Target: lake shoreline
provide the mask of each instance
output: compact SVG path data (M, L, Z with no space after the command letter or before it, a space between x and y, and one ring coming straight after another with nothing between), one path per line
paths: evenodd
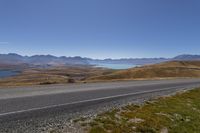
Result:
M19 70L5 69L0 69L0 79L11 77L18 75L22 72Z

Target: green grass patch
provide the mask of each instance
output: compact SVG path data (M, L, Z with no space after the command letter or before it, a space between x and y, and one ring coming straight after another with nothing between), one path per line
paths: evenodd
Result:
M161 133L159 132L168 133L166 132L173 133L200 133L200 89L196 89L187 92L175 95L175 96L160 98L152 102L145 103L145 104L140 106L136 105L130 105L120 108L122 109L117 109L100 114L88 124L89 128L89 133L130 133L134 132L141 133Z

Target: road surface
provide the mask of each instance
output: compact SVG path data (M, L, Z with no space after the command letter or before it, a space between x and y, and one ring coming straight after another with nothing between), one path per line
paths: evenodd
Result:
M96 83L77 84L61 85L36 86L32 87L10 88L0 88L0 122L5 121L14 120L25 118L33 117L41 115L46 115L49 113L59 113L59 111L63 111L68 108L77 108L80 106L87 106L101 102L111 101L120 98L131 96L133 97L137 95L141 95L145 93L151 93L164 91L168 90L183 89L187 87L191 88L194 87L200 86L200 79L176 79L172 80L157 80L135 81L122 81L118 82Z

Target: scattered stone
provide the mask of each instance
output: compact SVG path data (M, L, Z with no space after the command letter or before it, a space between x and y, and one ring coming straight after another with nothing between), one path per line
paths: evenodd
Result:
M139 118L132 118L134 119L129 119L129 121L127 122L134 123L139 123L144 122L144 120Z
M162 129L161 129L160 133L168 133L168 129L166 127Z

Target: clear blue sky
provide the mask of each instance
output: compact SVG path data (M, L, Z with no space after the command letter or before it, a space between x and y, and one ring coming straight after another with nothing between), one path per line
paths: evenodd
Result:
M59 56L63 55L68 56L79 56L97 58L145 57L172 57L182 53L191 54L200 54L200 0L0 0L0 53L8 53L10 52L24 55L43 54L51 54Z

